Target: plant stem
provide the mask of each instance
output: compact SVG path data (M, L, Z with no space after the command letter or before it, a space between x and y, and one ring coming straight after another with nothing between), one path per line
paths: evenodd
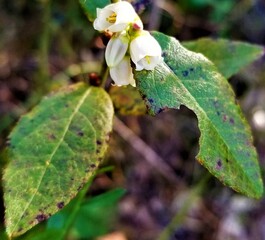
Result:
M75 204L73 208L72 209L71 213L67 219L67 220L63 228L63 230L60 234L60 236L56 239L61 240L65 239L65 237L70 229L72 225L73 224L76 217L80 208L82 202L85 196L93 181L95 176L94 176L92 177L91 177L87 184L86 184L76 197L75 202Z
M194 186L190 192L190 193L181 209L178 211L169 224L162 232L159 237L158 240L169 240L176 229L179 226L183 223L183 220L187 215L190 209L190 207L194 201L202 191L203 190L205 185L211 176L210 174L207 174L195 187Z
M43 22L43 31L40 38L40 60L39 71L40 77L37 83L38 83L38 87L42 86L41 90L45 93L47 91L49 80L48 82L49 74L49 53L50 39L50 35L51 31L50 30L51 10L51 0L48 0L43 2L44 10L42 24Z
M102 88L107 87L106 84L108 79L109 73L109 68L107 67L102 77L101 87L104 87Z
M108 166L98 170L89 180L78 194L75 199L74 198L75 203L71 210L71 214L68 217L63 227L63 231L58 235L57 236L56 240L62 240L66 239L67 234L71 228L73 224L74 223L80 209L80 207L95 177L99 174L101 174L113 170L113 166Z

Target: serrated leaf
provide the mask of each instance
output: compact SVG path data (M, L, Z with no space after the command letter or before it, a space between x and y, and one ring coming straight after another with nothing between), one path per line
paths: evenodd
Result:
M227 78L228 78L240 71L241 69L260 57L264 54L264 48L261 46L244 42L227 40L225 39L220 39L202 38L195 41L183 42L182 43L183 46L192 51L199 53L201 53L213 62L222 74Z
M182 104L194 111L197 116L201 133L200 142L200 150L197 156L197 160L203 165L215 176L221 181L234 189L251 197L257 198L261 197L263 190L263 185L258 164L256 151L253 146L250 130L243 116L239 106L235 103L234 94L226 80L217 70L215 66L206 58L202 54L197 54L187 50L175 39L159 33L154 33L154 37L158 40L163 50L164 62L157 66L154 71L135 71L135 76L137 80L137 86L145 100L150 113L154 115L162 111L167 108L179 109Z
M115 109L115 111L122 115L142 115L146 114L147 110L143 100L142 100L141 96L136 88L131 86L121 86L123 87L112 86L109 93L114 105Z
M5 214L7 232L9 236L16 236L25 232L33 226L54 214L71 200L94 173L105 153L110 132L112 129L113 107L110 98L103 89L94 87L89 87L81 83L69 87L46 98L28 114L22 117L18 124L11 133L10 137L8 150L10 162L5 171L4 176L4 201L6 209L6 216Z
M96 9L99 8L103 8L107 5L112 3L111 2L110 0L79 0L80 3L84 11L88 18L91 22L95 20L97 15Z

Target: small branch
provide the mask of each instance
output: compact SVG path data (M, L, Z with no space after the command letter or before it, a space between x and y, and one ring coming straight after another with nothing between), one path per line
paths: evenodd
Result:
M173 183L179 182L178 178L177 177L173 171L156 152L141 139L130 129L120 120L116 117L114 119L114 131L115 131L126 141L139 153L143 156L150 165L158 172L167 179Z

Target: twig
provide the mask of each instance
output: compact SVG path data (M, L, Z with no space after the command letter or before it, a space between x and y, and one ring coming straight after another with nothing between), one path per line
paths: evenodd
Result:
M114 119L114 130L138 152L145 158L147 162L163 176L167 179L171 181L173 183L179 182L178 178L177 177L173 171L155 151L140 138L130 129L120 120L116 117Z

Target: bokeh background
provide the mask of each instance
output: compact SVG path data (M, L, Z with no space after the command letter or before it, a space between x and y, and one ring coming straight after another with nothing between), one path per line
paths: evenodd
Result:
M195 115L184 106L178 111L165 111L156 117L146 116L125 116L117 114L109 152L103 166L114 166L112 171L97 176L87 194L88 200L117 187L124 188L126 192L118 203L107 207L115 209L114 214L104 216L104 211L95 213L109 219L98 233L110 235L100 238L117 240L122 239L143 240L162 239L189 240L202 239L265 240L265 200L253 200L238 194L224 186L195 161L195 157L198 152L198 141L200 134ZM87 80L90 72L99 71L101 62L104 57L104 43L84 14L77 0L0 0L0 152L4 150L7 136L20 116L36 105L45 94L66 84ZM181 41L193 40L202 37L225 38L265 45L265 0L259 0L148 0L133 0L132 2L142 18L146 29L157 30L175 37ZM229 80L246 117L251 126L263 174L265 165L265 57L262 57ZM93 236L78 233L78 229L74 229L67 239L95 239L97 234ZM0 165L2 170L7 162L2 153ZM1 199L1 222L4 223L4 207ZM155 162L153 166L149 164L150 159ZM169 172L158 170L165 167ZM83 224L84 229L90 226Z

